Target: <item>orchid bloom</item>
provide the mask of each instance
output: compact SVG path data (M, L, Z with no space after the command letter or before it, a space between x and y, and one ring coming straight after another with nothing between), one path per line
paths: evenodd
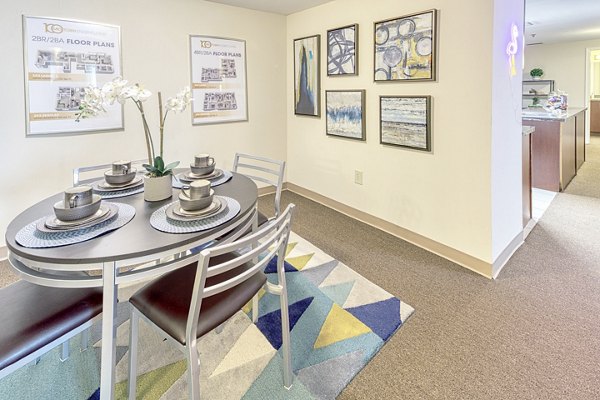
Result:
M141 114L146 142L149 164L153 164L155 159L154 145L144 111L143 103L152 96L152 93L139 84L128 85L128 81L117 77L111 81L106 83L100 88L92 86L85 89L85 94L80 104L80 110L76 117L77 123L81 119L96 116L107 111L104 105L113 105L116 101L123 105L130 98L137 107ZM164 125L168 112L172 111L177 113L185 110L192 100L191 92L189 87L185 87L174 97L168 99L165 106L166 110L162 114L162 102L160 92L158 93L159 101L160 123L160 150L158 158L162 160L163 152Z

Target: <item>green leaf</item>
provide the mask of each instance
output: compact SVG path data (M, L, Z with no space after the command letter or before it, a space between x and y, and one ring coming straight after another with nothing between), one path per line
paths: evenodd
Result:
M163 169L167 170L171 170L178 166L180 162L179 161L175 161L175 162L170 163Z
M154 161L154 165L157 169L158 170L163 171L164 169L164 162L161 156L156 156Z

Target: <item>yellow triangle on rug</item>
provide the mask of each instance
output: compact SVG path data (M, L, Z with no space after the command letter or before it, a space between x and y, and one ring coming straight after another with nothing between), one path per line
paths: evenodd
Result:
M314 344L315 349L321 348L335 343L371 332L371 329L351 314L343 309L338 305L334 303L326 319Z

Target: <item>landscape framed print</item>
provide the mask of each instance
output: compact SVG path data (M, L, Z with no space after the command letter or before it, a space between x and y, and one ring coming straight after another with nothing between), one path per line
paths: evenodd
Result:
M375 82L384 81L412 81L435 80L436 74L437 10L431 10L378 22L374 23L374 78Z
M294 111L296 115L303 115L320 117L320 35L306 37L293 40L294 60Z
M327 31L327 76L358 75L358 24L355 24Z
M431 147L431 96L380 96L380 144L400 146L425 151L430 151Z
M365 90L329 90L325 92L326 110L326 134L328 135L366 141L365 128Z

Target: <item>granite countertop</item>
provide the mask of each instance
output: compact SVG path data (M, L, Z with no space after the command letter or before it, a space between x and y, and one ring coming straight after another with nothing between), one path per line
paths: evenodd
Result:
M533 126L523 125L522 128L522 132L523 136L526 136L531 134L535 131L535 127Z
M522 120L543 120L564 122L569 118L587 109L587 107L568 107L567 111L557 116L547 112L543 109L534 111L526 109L522 111Z

